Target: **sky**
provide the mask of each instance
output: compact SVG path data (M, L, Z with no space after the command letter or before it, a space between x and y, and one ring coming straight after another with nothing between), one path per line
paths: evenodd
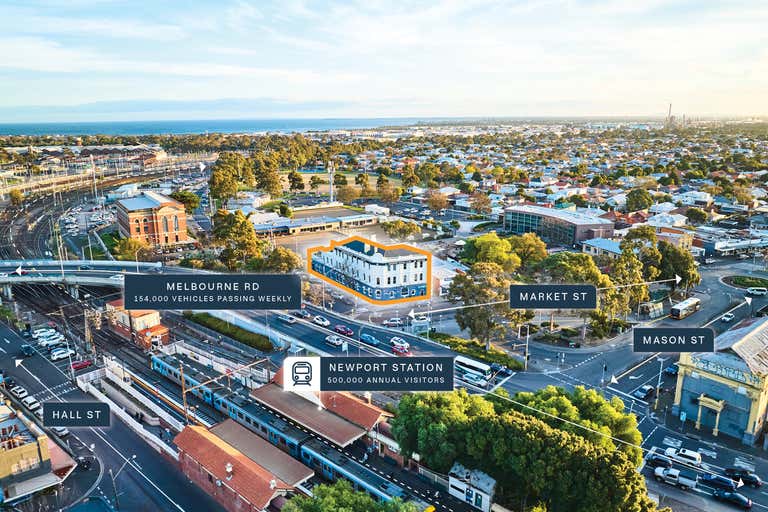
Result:
M262 118L582 116L665 116L669 102L678 116L748 116L768 114L768 3L764 0L362 0L336 1L312 0L225 0L193 1L93 0L11 1L0 1L0 122Z

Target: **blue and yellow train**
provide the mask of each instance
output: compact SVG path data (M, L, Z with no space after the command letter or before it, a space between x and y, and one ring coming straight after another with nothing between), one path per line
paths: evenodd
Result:
M388 501L396 497L406 499L404 490L340 451L335 446L316 437L283 420L270 410L242 393L234 392L215 382L202 385L199 379L205 376L203 382L218 375L210 371L202 374L202 369L197 369L194 375L188 375L187 370L183 371L186 389L195 388L189 392L215 409L236 421L315 470L317 474L330 481L340 478L344 478L350 481L356 489L363 490L379 499ZM181 373L179 369L179 359L169 355L152 355L151 366L154 371L181 386Z

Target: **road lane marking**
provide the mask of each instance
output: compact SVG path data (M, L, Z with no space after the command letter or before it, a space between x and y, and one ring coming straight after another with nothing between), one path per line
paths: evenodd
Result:
M662 442L662 444L675 448L680 448L682 445L682 440L668 436L665 436Z
M11 342L6 338L4 338L4 340L6 344L10 344Z

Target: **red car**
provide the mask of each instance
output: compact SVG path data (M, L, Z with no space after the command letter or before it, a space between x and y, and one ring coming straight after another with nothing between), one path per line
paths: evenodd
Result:
M353 336L354 334L353 330L348 327L344 325L337 325L334 327L334 331L340 334L347 336Z
M72 369L76 371L84 369L89 367L93 365L93 361L91 360L83 360L79 361L76 361L71 364Z
M397 345L393 345L392 348L392 353L397 356L404 357L408 357L412 356L412 354L408 348L401 346Z

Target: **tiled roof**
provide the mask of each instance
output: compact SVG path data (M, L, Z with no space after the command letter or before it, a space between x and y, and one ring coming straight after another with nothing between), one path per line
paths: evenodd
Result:
M374 428L383 416L391 416L391 414L348 393L342 392L320 392L320 399L323 405L327 410L332 412L369 431Z
M266 508L276 493L274 489L270 488L270 481L275 480L276 488L287 489L289 486L244 454L202 426L187 426L176 437L174 441L181 451L185 452L225 485L233 489L240 495L260 510ZM228 475L226 470L227 464L232 464L232 472Z

